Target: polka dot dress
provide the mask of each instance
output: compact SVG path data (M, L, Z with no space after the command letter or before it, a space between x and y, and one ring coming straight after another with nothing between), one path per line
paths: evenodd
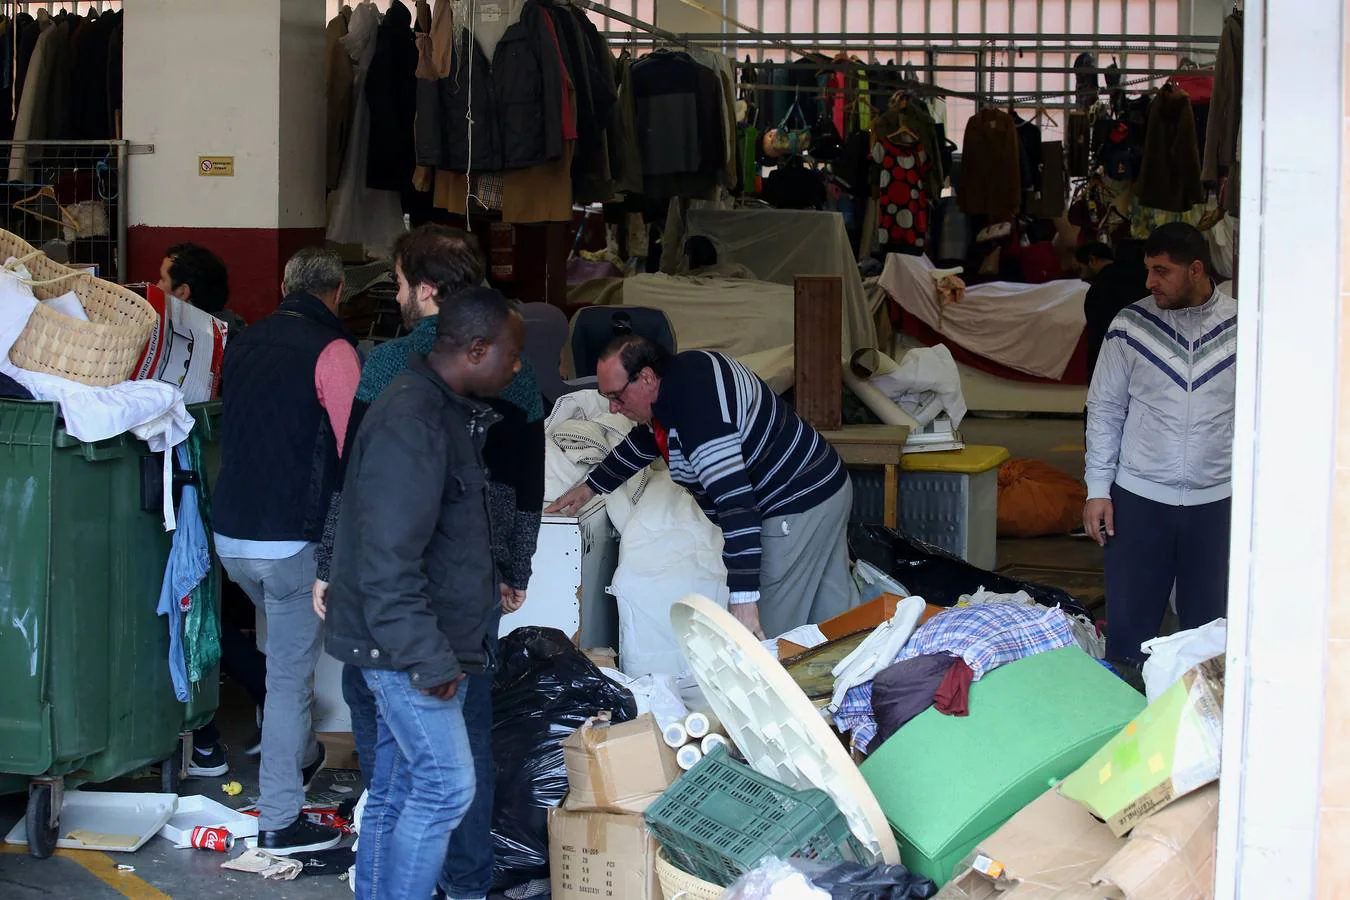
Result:
M925 248L929 224L930 199L923 185L931 167L925 150L918 144L898 144L882 136L872 146L872 159L880 168L880 193L878 203L878 242L881 247L903 252L921 251Z

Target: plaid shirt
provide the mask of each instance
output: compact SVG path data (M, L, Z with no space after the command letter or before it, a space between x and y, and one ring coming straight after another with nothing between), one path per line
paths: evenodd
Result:
M954 608L932 618L913 635L896 658L895 663L926 654L946 653L961 657L973 671L975 680L1006 663L1076 643L1068 617L1058 608L997 603ZM872 711L872 682L848 690L833 718L840 732L851 733L851 747L861 752L868 752L878 730Z

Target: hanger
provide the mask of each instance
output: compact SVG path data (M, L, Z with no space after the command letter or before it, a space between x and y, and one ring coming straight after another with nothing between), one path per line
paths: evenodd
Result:
M78 222L64 205L60 204L54 189L51 185L43 185L38 191L13 203L12 207L39 220L55 224L70 229L78 235L81 229ZM55 203L61 214L60 220L33 209L28 208L28 205L42 199L47 199Z
M1033 117L1031 121L1039 126L1044 121L1048 122L1051 127L1059 127L1057 122L1046 107L1044 105L1036 107Z

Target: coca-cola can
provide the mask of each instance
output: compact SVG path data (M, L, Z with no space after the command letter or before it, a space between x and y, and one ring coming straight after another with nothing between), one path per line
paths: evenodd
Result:
M234 845L235 840L232 834L224 827L195 826L192 831L190 839L191 846L195 848L219 852L228 852Z

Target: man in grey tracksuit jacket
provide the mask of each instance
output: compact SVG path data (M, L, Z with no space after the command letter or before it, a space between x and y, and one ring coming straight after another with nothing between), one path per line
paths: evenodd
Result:
M1174 583L1181 628L1197 627L1226 614L1231 498L1230 472L1234 414L1237 309L1235 300L1218 289L1211 280L1207 242L1192 226L1177 223L1158 228L1144 246L1151 296L1123 310L1110 325L1093 378L1088 399L1085 531L1105 547L1108 658L1142 662L1141 643L1157 636Z

